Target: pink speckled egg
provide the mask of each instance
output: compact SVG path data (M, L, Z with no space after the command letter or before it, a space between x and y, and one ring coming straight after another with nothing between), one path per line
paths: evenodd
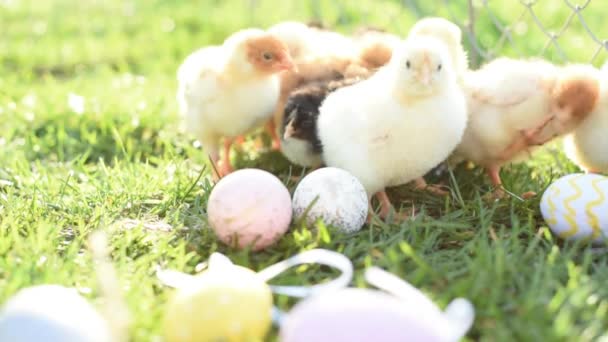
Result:
M288 230L292 217L292 211L291 198L288 190L278 178L270 173L259 169L243 169L234 172L221 179L214 188L209 198L207 208L208 218L211 226L220 240L228 245L240 248L251 246L254 251L263 249L274 243Z

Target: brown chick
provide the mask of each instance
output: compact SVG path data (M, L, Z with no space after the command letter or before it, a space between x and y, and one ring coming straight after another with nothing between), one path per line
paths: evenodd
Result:
M187 129L201 142L214 164L219 164L219 171L214 175L218 178L232 171L229 154L233 139L247 133L266 122L271 118L280 94L280 72L295 67L286 45L275 37L260 29L247 29L235 33L226 39L222 45L205 47L190 54L180 66L177 73L178 84L177 99ZM223 138L223 156L220 163L220 142Z
M280 134L282 139L281 148L282 152L288 160L297 165L314 169L319 168L322 164L322 147L318 136L317 127L317 121L319 114L319 109L327 96L338 89L344 87L352 85L363 80L361 77L353 77L344 79L342 75L336 74L336 79L308 83L294 90L287 99L286 104L283 110L283 117Z
M521 60L505 58L500 58L487 64L477 71L468 71L463 79L469 114L469 121L461 143L451 158L451 163L467 160L484 167L497 189L496 195L500 197L504 194L499 173L501 166L509 162L518 162L527 159L533 147L544 144L557 136L566 134L574 129L595 107L598 99L599 89L598 73L595 68L585 65L556 66L544 60Z
M522 131L522 135L511 144L503 153L501 158L507 161L513 158L522 151L525 151L532 147L542 145L559 136L569 133L581 123L596 107L599 97L599 82L595 79L591 79L578 74L568 74L566 69L566 74L562 76L560 81L553 90L552 95L555 104L554 113L538 126L532 129Z

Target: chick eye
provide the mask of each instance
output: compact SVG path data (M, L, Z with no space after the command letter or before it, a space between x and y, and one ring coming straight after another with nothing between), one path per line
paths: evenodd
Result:
M411 66L411 64L409 60L407 61L406 62L406 67L409 69Z
M437 68L437 71L441 71L442 69L442 64L439 64Z
M274 56L273 55L272 53L268 52L264 52L262 55L263 59L267 61L268 61L272 60Z

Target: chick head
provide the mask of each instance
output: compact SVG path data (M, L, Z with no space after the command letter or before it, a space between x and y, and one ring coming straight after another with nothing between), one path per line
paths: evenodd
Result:
M411 37L424 35L433 37L440 40L446 44L450 53L453 65L457 70L462 71L468 69L468 58L466 52L462 46L462 32L459 26L446 19L438 17L430 17L419 20L411 29L408 36Z
M450 62L449 54L445 45L440 41L434 38L421 36L409 38L399 46L390 62L390 66L395 72L397 84L396 85L399 91L411 96L429 96L435 94L450 82L455 81L453 68Z
M227 39L224 45L233 50L230 57L232 65L245 75L269 75L288 70L294 69L295 65L289 52L287 45L278 38L273 35L257 29L251 29L238 32Z
M287 103L284 109L285 117L283 131L283 139L287 139L292 138L304 140L312 140L316 131L316 119L318 115L318 107L320 106L322 98L321 98L316 94L303 94L295 98L290 99Z
M427 35L435 37L446 42L446 44L460 44L462 37L461 29L457 25L446 19L438 17L429 17L420 20L411 28L409 36Z

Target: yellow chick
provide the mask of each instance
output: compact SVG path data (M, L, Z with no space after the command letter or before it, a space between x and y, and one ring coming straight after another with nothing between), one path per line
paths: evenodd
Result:
M566 155L576 164L585 171L593 173L608 173L608 69L608 63L606 63L601 70L600 97L597 108L570 134L565 139L564 144Z
M434 37L447 44L453 67L460 82L469 68L468 56L462 44L462 32L459 26L446 19L438 17L429 17L418 20L410 30L409 37L425 35Z
M498 187L496 195L502 195L501 182L499 172L502 165L508 162L524 161L529 156L531 148L545 143L557 136L568 133L592 111L597 101L599 84L596 70L592 67L584 65L571 65L559 67L542 60L518 60L506 58L499 58L474 71L469 71L464 78L464 86L467 97L469 122L461 143L450 160L452 165L463 160L468 160L486 168L493 184Z
M459 26L446 19L438 17L427 17L416 22L409 32L409 37L424 36L429 36L440 40L447 45L452 64L456 74L458 81L462 84L464 76L469 69L469 64L467 54L462 44L462 32ZM417 189L426 190L437 195L446 195L448 191L442 190L440 185L428 185L423 176L415 181Z
M177 71L178 88L177 95L178 104L187 130L198 138L214 163L219 164L219 173L215 177L220 177L232 171L229 156L230 148L234 139L256 128L270 119L278 101L280 90L280 72L293 69L294 65L286 45L279 39L260 29L246 29L233 34L220 46L211 46L200 49L188 56ZM221 163L219 161L219 143L224 138L224 151Z
M344 169L358 178L365 188L370 199L375 194L381 205L380 217L385 217L390 213L392 205L385 191L386 187L408 183L422 176L445 159L460 142L467 121L465 97L457 82L447 48L444 43L431 37L411 37L398 45L389 63L368 79L347 87L340 88L328 96L321 106L318 121L318 132L323 150L322 155L326 165Z

